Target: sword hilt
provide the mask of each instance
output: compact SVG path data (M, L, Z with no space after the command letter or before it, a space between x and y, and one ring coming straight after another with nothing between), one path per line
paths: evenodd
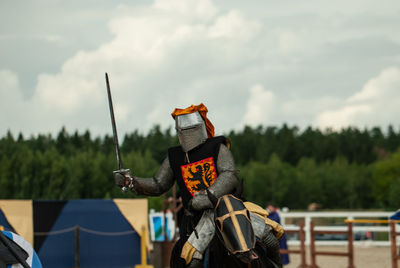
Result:
M120 169L112 172L115 173L113 174L118 173L124 175L124 177L127 178L125 175L128 174L129 176L129 184L128 186L124 185L125 186L121 187L122 192L126 192L129 190L127 189L132 189L134 187L133 180L133 179L130 174L130 169Z

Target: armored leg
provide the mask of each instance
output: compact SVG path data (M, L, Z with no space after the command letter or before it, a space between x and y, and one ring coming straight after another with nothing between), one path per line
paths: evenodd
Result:
M184 245L181 254L181 258L185 259L187 265L188 263L190 268L192 265L200 265L197 263L201 262L202 264L203 254L213 238L215 233L215 225L213 219L213 213L212 209L204 211L204 212L196 227L197 235L193 231ZM193 266L194 267L198 266Z
M203 266L203 260L198 259L194 258L192 260L187 267L190 268L202 268Z
M264 219L254 213L250 212L250 215L254 232L257 238L264 244L267 249L267 255L272 261L278 265L278 267L282 267L282 263L280 254L280 250L279 241L274 234L272 230L272 227L266 224Z

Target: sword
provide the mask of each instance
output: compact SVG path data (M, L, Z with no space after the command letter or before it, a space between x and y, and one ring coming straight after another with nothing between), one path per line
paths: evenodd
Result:
M113 138L114 144L117 160L118 166L118 170L113 173L119 172L117 173L129 173L130 169L124 169L123 167L120 150L116 125L113 106L110 87L108 75L109 74L105 73L106 82L108 98L111 121L111 122L113 133ZM127 187L123 186L121 191L126 192L127 191Z

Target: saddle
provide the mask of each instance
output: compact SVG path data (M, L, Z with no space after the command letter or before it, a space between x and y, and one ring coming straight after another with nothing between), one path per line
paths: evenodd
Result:
M17 254L22 260L26 260L29 256L27 252L23 249L16 243L10 239L1 232L0 233L1 238L0 241L0 268L5 268L9 264L13 264L20 263L16 255Z

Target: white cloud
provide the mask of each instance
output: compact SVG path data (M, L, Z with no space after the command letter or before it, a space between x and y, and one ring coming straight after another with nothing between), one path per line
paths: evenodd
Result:
M10 129L13 134L16 134L22 131L33 127L36 125L40 125L40 121L35 117L36 111L32 103L24 100L20 87L19 77L12 71L2 69L4 70L0 70L0 122L2 133L3 134Z
M370 106L366 105L351 105L349 106L345 106L339 109L335 110L331 110L322 112L322 114L318 116L316 124L323 128L328 128L339 129L350 125L355 126L359 125L358 118L366 115L371 114L372 110Z
M239 126L241 127L245 125L254 126L263 125L267 125L271 123L271 119L275 109L276 98L274 92L267 90L265 90L263 86L258 83L249 89L250 94L249 95L249 99L247 100L246 111L241 122Z
M358 92L349 98L348 101L350 103L365 102L369 102L377 104L383 104L385 101L390 103L392 99L400 99L400 69L396 67L391 67L383 70L378 76L371 79L366 83L362 90Z
M236 10L231 10L228 14L218 17L214 24L210 28L209 33L209 37L212 38L232 39L245 41L249 39L259 30L261 26L258 22L254 21L250 21L246 18L244 16L241 12Z
M108 107L105 88L104 72L109 72L116 116L121 133L135 129L148 129L156 123L166 127L171 126L170 113L174 107L184 107L202 102L208 103L211 108L222 99L229 95L230 89L224 86L215 91L216 84L227 83L223 76L224 72L231 72L239 79L240 75L238 67L246 57L246 53L252 53L251 45L256 43L250 41L259 33L260 24L255 21L247 19L240 11L233 10L222 13L208 0L196 1L171 1L157 0L154 5L138 10L131 10L127 7L119 6L116 12L121 14L109 22L109 28L113 36L111 40L90 51L80 51L63 63L60 73L53 74L40 74L34 96L30 102L39 110L44 118L43 127L54 133L62 124L72 129L85 127L102 132L109 130ZM263 44L256 44L257 48Z
M192 104L205 103L218 133L248 124L252 125L289 123L304 126L314 123L318 126L343 126L349 124L385 124L398 122L397 102L398 68L387 69L357 92L363 82L383 66L399 66L398 47L398 17L393 8L379 6L370 0L359 10L359 3L348 6L315 1L290 5L285 2L259 1L252 5L204 0L156 0L152 3L136 5L112 3L92 9L72 2L69 11L58 11L58 7L52 6L52 18L60 17L56 24L45 27L33 27L21 32L11 16L3 19L13 28L0 34L9 46L16 46L13 55L0 55L1 67L17 72L3 71L0 76L8 82L7 88L15 88L14 93L2 95L2 112L13 115L3 119L1 124L28 133L57 132L63 124L69 129L90 130L95 135L111 132L105 86L104 73L109 72L116 116L120 135L135 129L145 132L156 123L166 127L174 125L170 115L174 107L184 108ZM47 37L46 48L41 50L35 49L38 44L22 46L18 38L9 38L15 32L24 34L28 43L34 36ZM21 95L21 85L37 82L32 99L24 99ZM36 26L48 21L43 18L42 8L36 8ZM30 56L40 50L41 57L27 58L19 53L22 47ZM62 51L68 58L62 57L53 62L50 55L60 55ZM71 22L70 15L78 12L79 18ZM48 47L53 49L49 54L41 52ZM68 44L80 45L67 51ZM68 23L63 24L63 17Z
M216 8L212 2L208 0L200 0L202 1L194 0L188 0L184 1L178 0L156 0L153 6L158 9L164 10L185 16L189 16L193 18L209 19L213 17L216 12Z
M0 68L0 101L1 107L2 107L6 105L12 105L15 101L19 101L23 98L22 97L19 87L19 81L17 76L18 75L13 72L12 71L3 69L2 71Z
M400 69L396 67L391 67L385 69L377 76L369 80L362 89L346 99L344 104L340 107L336 109L328 110L323 111L316 119L316 125L323 127L332 127L337 129L351 125L361 127L370 126L384 126L398 122L400 115Z
M44 39L49 42L58 42L65 41L65 38L63 36L57 35L47 35L43 36L43 38Z
M283 53L288 53L295 52L299 50L304 48L302 42L302 38L301 38L295 33L291 31L282 31L279 33L279 37L278 41L279 45L279 50Z

